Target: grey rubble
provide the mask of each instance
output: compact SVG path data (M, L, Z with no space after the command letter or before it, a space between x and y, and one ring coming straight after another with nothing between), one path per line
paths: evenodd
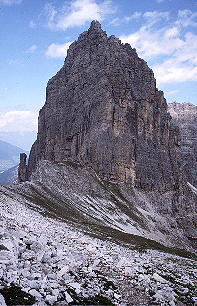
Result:
M1 194L0 219L1 223L0 232L0 289L14 285L20 287L22 291L32 295L36 298L35 306L54 305L67 305L73 301L72 305L87 305L92 301L91 305L102 305L94 301L95 296L103 296L109 299L109 305L125 306L129 305L140 306L146 305L165 306L182 306L195 305L196 297L195 288L196 274L194 260L152 250L140 252L129 247L115 244L111 242L89 237L66 223L56 219L45 217L26 203L19 195L13 199L12 194L2 195L4 187L0 187ZM21 186L33 183L27 182L19 185ZM56 171L51 171L51 175L56 175ZM0 303L2 299L0 294Z
M60 70L48 83L46 91L46 102L39 115L38 137L31 150L28 167L28 174L30 178L39 161L44 159L57 162L66 161L79 162L84 165L91 165L100 177L110 181L127 183L146 191L157 190L161 191L176 190L180 188L182 176L180 169L179 148L179 137L178 130L172 125L170 116L167 112L167 105L162 92L158 91L152 70L147 65L145 61L139 58L135 50L128 44L122 44L120 40L113 36L108 37L97 21L93 21L88 31L81 34L76 42L71 44L63 66Z

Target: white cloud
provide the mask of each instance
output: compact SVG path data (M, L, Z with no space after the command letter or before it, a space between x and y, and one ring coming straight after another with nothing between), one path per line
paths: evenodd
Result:
M57 12L55 8L51 3L47 3L45 6L45 11L48 21L48 25L51 29L53 26L54 20L57 14Z
M162 64L154 66L153 69L155 75L158 82L159 83L173 83L178 82L193 81L197 81L197 66L195 66L186 62L179 62L175 60L177 59L172 58L171 59L164 61Z
M123 43L130 43L133 47L137 48L137 49L141 56L146 57L151 57L154 55L168 55L172 54L175 50L181 47L184 43L179 37L178 34L178 30L177 33L176 33L174 28L170 28L166 30L165 28L155 30L155 31L146 27L147 26L142 26L139 31L138 31L127 36L123 36L119 39L121 39Z
M7 87L3 87L5 88L0 89L0 95L5 95L8 91L9 93L9 88Z
M157 78L160 83L180 82L187 81L197 81L197 56L196 58L197 50L197 35L187 32L184 36L182 40L182 45L173 52L172 56L159 65L156 65L153 69Z
M15 110L4 113L0 113L0 132L25 132L36 131L37 129L37 115L33 113L30 111L18 111Z
M173 90L171 91L165 91L165 95L174 95L180 92L178 91L180 90Z
M120 25L121 23L125 23L125 22L127 23L134 20L140 20L138 19L144 15L140 12L137 12L137 11L132 14L133 15L123 17L123 18L116 17L112 19L109 23L109 25L116 26Z
M66 56L66 54L67 50L72 42L66 42L68 43L61 44L57 44L53 43L50 45L49 46L46 51L45 54L50 57L55 58L65 58Z
M120 21L119 17L115 17L117 18L113 18L109 23L109 25L116 26L120 25L121 19Z
M168 20L169 18L169 12L164 11L166 12L152 11L148 11L144 13L143 16L143 17L149 21L149 25L150 25L159 21L162 19L164 19Z
M127 16L127 20L134 18L143 18L145 21L143 26L137 31L129 35L124 35L120 37L123 43L128 43L137 49L141 56L147 57L159 54L171 54L175 47L179 47L182 43L178 37L179 30L175 26L171 28L166 28L164 27L160 29L158 27L158 23L163 20L167 21L169 18L169 12L148 11L143 14L136 12L128 18Z
M138 19L142 16L142 13L140 12L136 12L138 11L134 12L131 16L128 16L124 17L124 21L128 22L133 20Z
M143 20L145 21L146 28L150 28L153 25L161 21L161 20L166 21L168 21L170 16L169 12L165 11L164 12L154 11L148 11L144 13L137 11L135 11L132 15L123 17L122 19L118 18L114 18L110 24L112 24L113 26L114 21L116 26L116 20L118 19L119 24L123 22L127 22Z
M192 26L197 26L197 12L195 12L195 13L190 10L184 9L186 10L179 10L178 14L178 18L176 22L177 25L185 27Z
M170 28L169 28L165 30L164 34L166 38L173 38L178 36L179 34L179 28L175 26Z
M36 24L32 19L29 23L29 27L33 29L36 27Z
M0 0L0 4L6 5L10 6L14 4L19 4L24 0Z
M11 65L21 65L21 61L17 59L10 59L9 61L8 59L8 64Z
M176 61L181 62L187 62L188 64L192 64L197 65L197 35L194 34L190 32L188 32L184 35L183 39L183 43L181 47L177 49L174 55Z
M28 53L34 53L37 48L37 45L34 44L25 51Z
M142 15L146 20L139 30L128 35L123 35L121 39L123 43L130 43L132 47L136 48L140 56L152 60L156 57L160 59L160 64L155 65L153 68L156 78L159 83L180 82L197 80L197 37L194 33L185 31L188 24L194 23L195 14L190 11L186 10L184 11L179 11L178 15L176 20L171 20L168 12L147 12ZM170 21L166 24L160 22L162 19ZM189 15L189 21L187 20Z
M101 2L94 0L73 0L70 4L66 6L62 9L58 10L53 6L51 4L46 7L49 28L56 30L64 30L70 27L78 26L82 26L88 21L90 21L94 19L99 21L103 19L106 15L115 12L111 5L111 0L104 0Z

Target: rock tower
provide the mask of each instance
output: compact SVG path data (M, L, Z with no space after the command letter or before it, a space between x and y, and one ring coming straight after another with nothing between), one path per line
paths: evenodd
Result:
M102 179L127 184L131 184L136 187L147 191L156 190L163 191L179 189L181 177L179 159L179 135L178 130L171 122L171 117L167 111L167 104L162 92L157 89L153 72L144 60L138 57L136 51L128 44L124 44L113 35L108 37L106 32L102 30L99 22L93 21L89 29L80 35L77 41L73 42L70 46L63 66L57 74L49 80L46 91L46 102L39 114L38 134L37 139L31 150L28 166L28 174L29 178L40 160L44 159L58 162L65 161L79 162L83 165L90 165Z
M19 183L21 182L25 182L27 179L27 164L26 166L27 155L25 153L21 153L20 156L20 161L18 169L18 179Z

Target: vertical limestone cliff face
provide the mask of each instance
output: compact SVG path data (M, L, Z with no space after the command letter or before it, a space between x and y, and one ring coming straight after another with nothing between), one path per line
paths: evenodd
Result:
M122 44L120 40L113 36L108 37L97 21L93 21L89 29L80 35L77 41L73 42L69 49L63 66L60 70L48 83L46 91L46 102L39 115L38 137L31 150L28 167L29 179L39 160L64 161L80 162L85 165L91 165L101 178L112 181L131 184L143 190L157 190L161 191L178 190L181 179L179 153L179 134L177 129L171 122L171 117L167 111L167 105L162 92L156 88L156 82L152 71L147 65L128 44Z
M182 167L186 176L188 182L197 188L197 106L190 103L181 103L173 102L168 104L168 109L173 119L173 122L180 128L181 140Z

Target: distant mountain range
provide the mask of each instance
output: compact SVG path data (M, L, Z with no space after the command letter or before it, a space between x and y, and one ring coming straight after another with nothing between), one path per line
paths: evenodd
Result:
M5 185L10 184L14 182L17 182L18 178L18 164L14 166L15 167L10 168L7 170L1 173L0 174L0 184L1 184Z
M32 131L16 132L2 132L1 130L0 135L0 140L7 142L13 145L26 150L27 151L29 151L36 138L36 131L30 132Z
M7 170L17 165L19 161L20 152L21 153L23 152L27 154L29 153L23 149L13 145L4 141L0 140L0 172L6 171Z

